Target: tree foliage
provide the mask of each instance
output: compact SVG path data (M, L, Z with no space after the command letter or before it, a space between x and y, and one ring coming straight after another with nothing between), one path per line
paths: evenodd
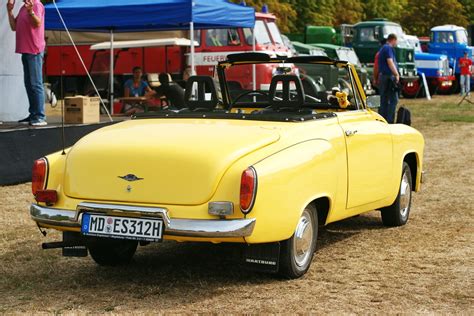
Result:
M429 34L431 27L438 25L449 24L454 24L462 26L468 26L468 20L464 14L465 10L462 4L456 0L409 0L407 5L412 9L400 18L400 22L409 33L419 35L425 35ZM423 15L419 13L423 11Z
M342 24L352 24L356 23L360 21L364 18L364 8L362 4L359 0L336 0L334 6L332 24L336 26Z
M255 7L259 12L263 5L267 4L271 13L275 14L278 18L278 24L282 32L303 32L305 25L331 25L335 26L345 23L352 24L364 20L375 18L385 18L400 23L407 32L418 35L428 35L431 27L444 24L454 24L466 27L470 24L474 24L474 0L468 0L246 0L246 4ZM231 0L236 3L240 3L240 0Z

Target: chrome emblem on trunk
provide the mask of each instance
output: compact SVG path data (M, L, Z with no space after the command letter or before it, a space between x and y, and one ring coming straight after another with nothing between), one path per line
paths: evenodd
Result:
M122 179L130 182L135 181L142 180L145 178L140 178L133 174L128 174L124 176L117 176Z

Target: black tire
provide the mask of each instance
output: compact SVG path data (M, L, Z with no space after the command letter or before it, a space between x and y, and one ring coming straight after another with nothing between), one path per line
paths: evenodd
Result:
M412 189L412 176L410 168L408 164L404 161L403 165L399 191L398 195L393 204L380 210L381 212L382 221L384 226L393 227L405 225L407 223L409 216L411 207Z
M308 205L303 212L293 235L290 239L281 242L279 269L279 274L285 278L294 279L303 276L308 270L311 264L316 248L316 244L318 232L318 220L316 208L312 205ZM305 232L311 236L309 250L298 256L297 253L295 243L297 241L296 237L298 229L303 229L299 231L303 236ZM306 231L309 227L304 225L303 220L307 225L311 225L311 231ZM301 238L299 242L303 242ZM299 258L301 262L297 262Z
M114 266L126 264L130 262L137 249L138 242L129 240L108 239L104 238L102 239L98 238L92 242L88 246L89 252L91 256L96 263L100 265L107 266Z

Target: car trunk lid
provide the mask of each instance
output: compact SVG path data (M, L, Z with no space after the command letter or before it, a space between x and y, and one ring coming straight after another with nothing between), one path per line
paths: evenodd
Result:
M280 134L275 130L262 128L258 125L229 120L181 119L146 119L126 122L107 127L90 134L79 141L68 154L65 176L65 194L70 197L81 199L139 203L196 205L206 203L212 196L226 170L238 159L252 152L277 141Z

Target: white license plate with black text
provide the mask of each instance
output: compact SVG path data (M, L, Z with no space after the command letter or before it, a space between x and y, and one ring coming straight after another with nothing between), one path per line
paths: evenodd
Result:
M122 217L97 214L84 213L82 217L81 231L84 235L134 240L155 241L161 241L163 236L163 220L161 219L142 218Z

